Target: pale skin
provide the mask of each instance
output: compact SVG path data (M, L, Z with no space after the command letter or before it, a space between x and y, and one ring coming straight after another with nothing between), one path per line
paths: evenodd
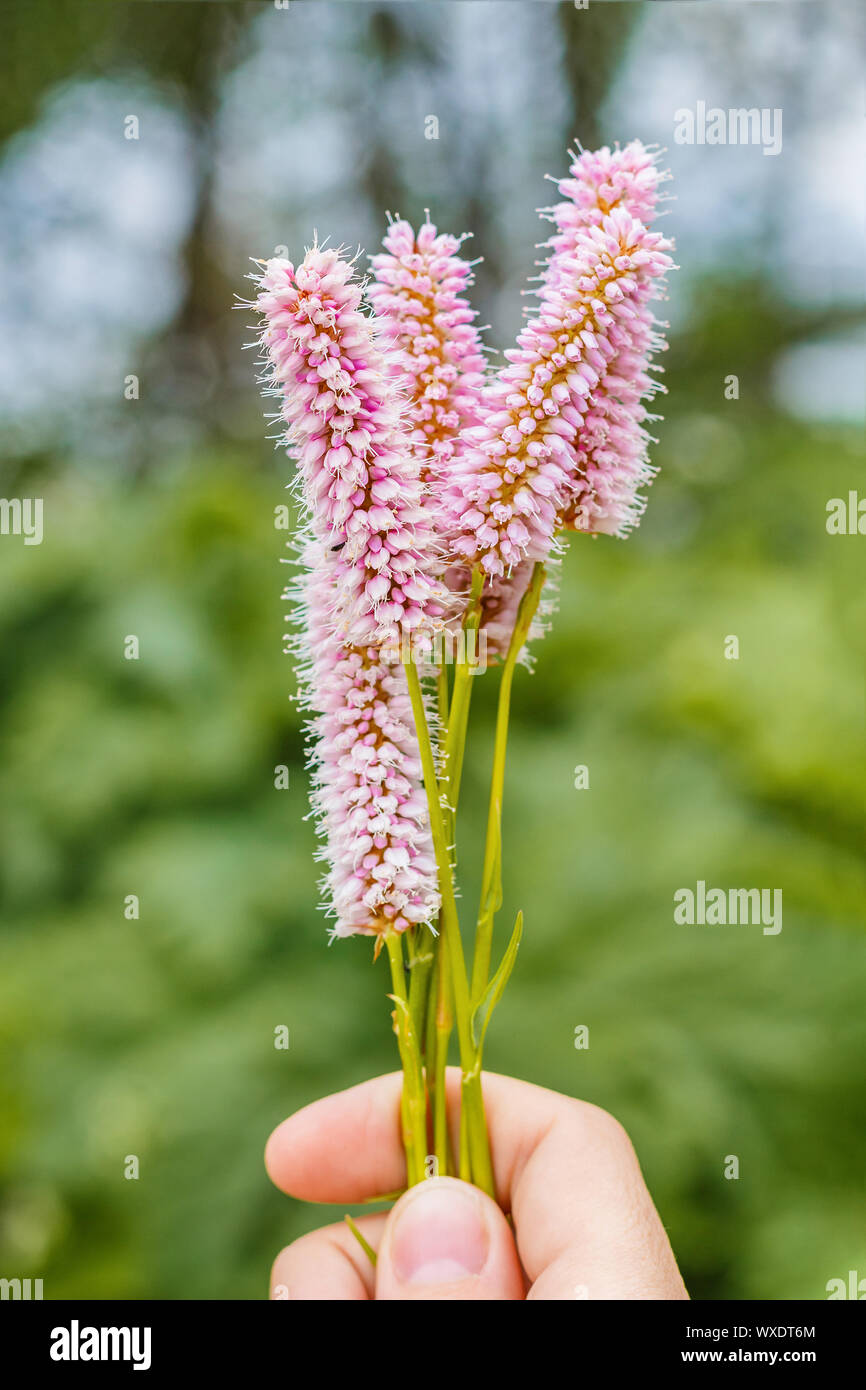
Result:
M271 1297L295 1300L488 1301L538 1299L684 1300L688 1297L665 1231L646 1186L629 1137L613 1117L596 1106L505 1076L484 1072L483 1087L494 1165L498 1205L477 1189L455 1179L429 1179L405 1193L389 1212L358 1217L356 1223L379 1257L375 1268L344 1222L328 1225L296 1240L278 1255L271 1273ZM278 1126L268 1141L265 1158L268 1174L280 1189L303 1201L351 1205L405 1185L405 1162L398 1123L402 1075L394 1072L310 1104ZM458 1111L460 1072L449 1068L449 1112L453 1121Z

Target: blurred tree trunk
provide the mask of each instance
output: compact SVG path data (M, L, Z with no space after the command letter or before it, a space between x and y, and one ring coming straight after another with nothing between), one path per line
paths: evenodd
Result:
M220 434L219 415L212 406L219 382L225 379L230 349L227 320L236 290L214 257L213 201L217 156L215 129L222 80L237 46L240 31L251 14L247 6L201 3L162 4L125 6L126 25L120 39L120 51L133 52L156 80L175 87L182 98L191 144L194 210L182 253L184 288L179 310L162 336L150 346L146 370L152 382L151 398L161 411L181 410L187 419L193 415L204 434Z
M573 129L575 137L585 148L594 148L608 140L629 138L626 132L602 132L599 112L630 36L638 20L639 5L593 1L586 10L576 9L570 0L562 0L558 7L558 17L563 43L563 64L573 103Z

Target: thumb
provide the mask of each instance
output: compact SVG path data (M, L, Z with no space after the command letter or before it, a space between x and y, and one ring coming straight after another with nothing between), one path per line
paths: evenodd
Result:
M379 1249L376 1276L376 1300L464 1300L468 1301L521 1300L525 1298L525 1284L512 1233L503 1213L493 1200L470 1184L451 1178L432 1178L419 1183L402 1196L389 1215Z

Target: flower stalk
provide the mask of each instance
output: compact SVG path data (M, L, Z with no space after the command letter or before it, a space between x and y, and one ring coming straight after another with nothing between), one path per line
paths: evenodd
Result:
M420 750L423 776L428 803L433 843L442 902L440 920L446 952L443 962L453 991L462 1081L462 1113L466 1118L466 1153L461 1152L461 1177L493 1195L492 1172L478 1066L471 1034L470 996L455 893L451 855L446 835L444 815L420 678L416 664L411 656L404 662Z
M479 1001L488 985L494 921L502 899L501 870L502 846L501 835L507 742L514 672L518 659L527 639L539 602L545 579L545 567L536 562L529 587L523 597L500 680L487 829L482 877L482 884L474 950L471 993L474 1001Z
M426 1139L426 1105L419 1047L407 998L402 941L397 933L390 929L383 933L391 971L393 993L391 997L395 1005L394 1016L394 1028L404 1073L404 1085L401 1103L401 1116L403 1139L407 1159L408 1183L410 1187L424 1179L427 1148Z

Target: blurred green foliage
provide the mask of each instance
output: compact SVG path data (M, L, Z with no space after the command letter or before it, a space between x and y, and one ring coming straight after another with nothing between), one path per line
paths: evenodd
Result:
M526 910L526 943L489 1037L488 1065L603 1104L628 1126L694 1294L723 1297L821 1297L826 1280L864 1263L861 1136L866 1122L862 691L859 646L864 600L854 570L856 539L825 535L823 501L850 478L859 442L841 430L810 432L739 404L694 413L686 388L675 384L657 458L662 468L642 530L629 542L575 540L562 568L560 610L531 675L519 676L509 761L504 922ZM2 652L2 863L7 927L0 953L3 1268L44 1274L47 1296L260 1297L277 1246L334 1213L301 1209L269 1188L260 1160L268 1130L298 1104L394 1065L383 974L363 939L327 946L316 894L303 758L290 663L281 651L279 483L230 455L187 458L136 484L62 482L46 489L46 541L36 549L6 543L0 552ZM784 929L674 927L671 895L701 877L711 884L783 888ZM496 674L478 679L460 839L466 905L474 903ZM140 1181L123 1179L125 1155L139 1155ZM740 1157L740 1180L723 1180L726 1154ZM724 637L739 636L740 661L724 660ZM589 766L590 790L573 789L576 765ZM139 637L140 660L124 660L124 637ZM274 788L276 765L290 766L290 790ZM274 1028L291 1028L290 1050L274 1048ZM590 1049L574 1049L576 1025L590 1027ZM129 893L140 896L140 920L124 918ZM700 444L712 452L713 482L701 465Z

